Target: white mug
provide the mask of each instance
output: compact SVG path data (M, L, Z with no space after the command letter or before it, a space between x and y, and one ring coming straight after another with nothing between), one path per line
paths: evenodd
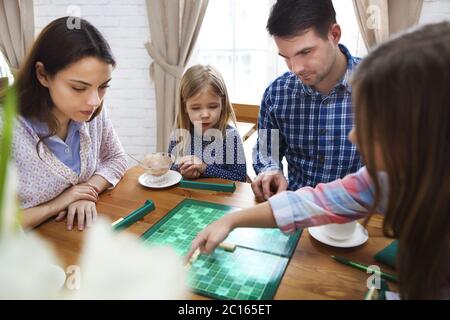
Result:
M356 227L357 223L356 221L346 223L342 224L331 224L323 225L322 228L323 232L329 237L335 240L341 241L346 240L352 237L356 231Z

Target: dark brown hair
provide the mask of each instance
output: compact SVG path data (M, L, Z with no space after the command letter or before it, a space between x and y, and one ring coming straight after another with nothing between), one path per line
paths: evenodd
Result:
M331 0L278 0L272 7L266 27L270 35L285 38L290 38L301 34L311 28L323 39L327 39L329 30L332 24L336 22L336 14Z
M402 297L411 299L432 298L439 298L449 271L450 193L450 103L450 22L444 22L425 26L412 32L404 34L380 46L367 56L359 66L353 78L353 102L356 118L356 133L362 155L370 175L375 184L375 208L381 197L380 181L375 169L374 150L375 141L380 145L388 179L389 199L384 220L383 230L386 235L399 239L399 249L397 257L397 269L399 276L399 286Z
M51 112L54 106L50 96L48 88L44 87L37 79L35 66L37 62L41 62L44 66L46 72L49 76L53 76L70 65L86 57L94 57L108 64L115 66L115 62L110 48L107 42L98 30L94 26L84 19L72 17L63 17L53 21L43 29L21 66L15 80L15 85L18 91L19 103L19 114L24 117L44 122L48 125L50 133L46 136L41 138L36 147L44 139L55 134L59 125L57 120ZM79 28L70 27L68 23L73 19L80 19ZM101 112L102 104L94 113L89 122Z

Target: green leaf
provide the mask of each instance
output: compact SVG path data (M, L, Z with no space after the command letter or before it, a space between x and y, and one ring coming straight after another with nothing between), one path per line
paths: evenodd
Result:
M0 136L0 230L2 230L1 226L2 220L1 216L3 213L3 208L6 199L3 199L5 194L6 184L6 175L11 155L13 135L15 115L16 115L17 101L17 97L16 92L14 87L9 87L6 92L3 102L3 111L2 115L3 119L3 132Z

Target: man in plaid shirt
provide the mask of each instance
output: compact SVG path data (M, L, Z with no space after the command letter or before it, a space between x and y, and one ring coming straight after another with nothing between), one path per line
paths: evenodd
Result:
M339 44L341 30L335 19L335 11L331 0L278 0L271 10L266 29L273 37L279 51L279 55L284 58L290 71L275 79L265 91L261 104L258 122L258 140L253 150L253 166L258 175L252 184L252 188L258 201L266 200L272 195L288 189L295 190L304 186L314 186L321 182L330 182L358 170L363 165L355 146L350 143L347 136L353 125L350 78L360 59L352 56L344 45ZM289 184L283 174L281 161L284 156L287 160Z

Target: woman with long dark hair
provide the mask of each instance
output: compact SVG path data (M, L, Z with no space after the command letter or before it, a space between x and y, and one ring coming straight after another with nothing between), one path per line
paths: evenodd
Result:
M107 188L116 185L126 171L126 156L103 106L103 101L115 63L110 47L98 30L86 20L80 19L80 28L75 28L67 23L72 18L64 17L53 21L42 30L17 74L14 85L18 93L19 101L19 117L13 144L13 152L19 175L19 199L24 210L23 223L24 228L32 228L54 216L59 221L67 217L67 229L72 230L76 218L79 231L89 226L97 219L96 204L98 194Z

